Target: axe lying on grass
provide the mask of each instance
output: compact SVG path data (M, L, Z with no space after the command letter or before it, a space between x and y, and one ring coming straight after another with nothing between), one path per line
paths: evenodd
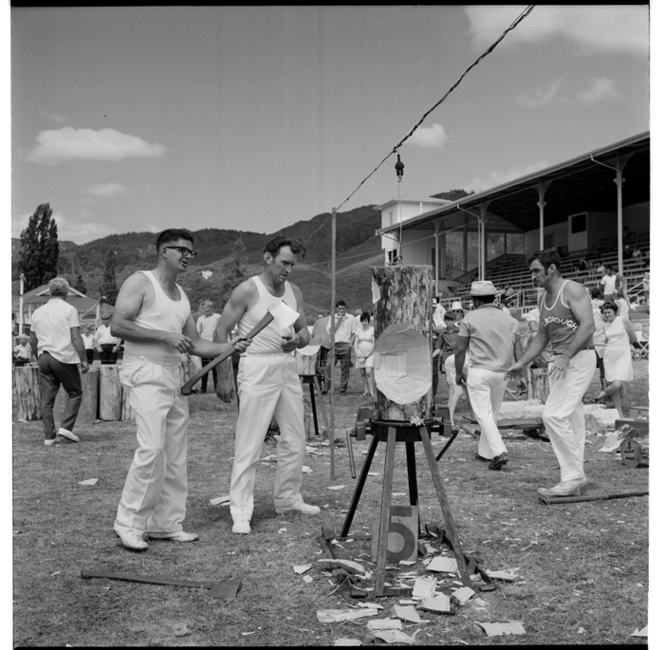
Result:
M240 579L233 579L214 581L197 581L143 577L131 574L115 573L96 571L89 571L81 570L81 578L87 579L96 578L101 578L160 585L193 587L210 589L209 595L215 598L225 600L230 600L234 599L241 589L242 583Z
M287 329L293 325L299 317L299 313L291 308L281 300L277 300L268 309L267 313L247 335L242 338L251 339L254 337L266 327L274 320L276 325L279 330ZM220 355L196 373L182 386L180 391L182 395L190 395L195 384L209 371L233 355L234 349Z

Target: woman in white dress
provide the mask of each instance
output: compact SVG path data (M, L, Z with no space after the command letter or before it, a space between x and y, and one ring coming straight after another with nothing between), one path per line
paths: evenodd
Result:
M374 328L370 323L370 315L367 311L360 315L360 326L355 332L354 347L356 358L356 365L360 372L364 387L363 397L370 396L375 399L374 378L373 374L374 366L374 349L375 345Z
M631 349L630 342L634 343L638 340L630 320L618 317L618 306L611 302L605 302L602 306L602 315L605 321L603 328L606 345L604 353L604 365L607 388L598 395L597 400L604 400L611 397L621 419L624 417L622 405L623 382L633 380L633 373Z

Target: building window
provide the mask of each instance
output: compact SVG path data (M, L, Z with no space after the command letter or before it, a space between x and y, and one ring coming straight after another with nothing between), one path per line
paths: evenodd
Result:
M587 213L582 213L580 214L570 216L571 224L571 234L575 234L579 233L586 232L587 228Z

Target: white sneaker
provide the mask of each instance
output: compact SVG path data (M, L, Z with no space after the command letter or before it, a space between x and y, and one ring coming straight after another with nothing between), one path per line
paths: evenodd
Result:
M296 512L307 515L318 515L321 511L319 507L307 504L304 501L300 501L286 507L276 507L276 512L279 514L283 514L291 512Z
M124 547L130 550L139 551L144 551L148 549L148 545L142 536L135 533L118 533L116 530L116 533L121 540Z
M66 429L62 428L60 428L57 434L58 435L68 439L74 442L79 442L80 440L81 439L72 432Z
M239 521L234 523L232 529L232 533L243 534L250 534L251 530L249 521L245 520L243 521Z
M52 446L59 443L59 442L56 437L52 439L45 439L44 441L44 445L48 446Z

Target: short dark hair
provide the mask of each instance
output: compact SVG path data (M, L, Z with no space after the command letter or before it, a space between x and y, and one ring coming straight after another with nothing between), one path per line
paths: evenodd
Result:
M559 272L561 269L560 255L557 248L546 248L532 254L528 259L528 267L536 260L546 269L553 264Z
M276 256L282 247L289 246L294 254L300 254L304 258L306 253L304 243L299 239L288 238L281 236L277 236L269 240L265 246L264 251L271 254L272 256Z
M595 286L591 290L591 298L594 299L598 299L603 297L603 289L600 287Z
M493 303L495 299L495 295L488 295L486 296L472 296L472 299L478 301L483 304L488 304Z
M370 313L365 311L365 312L362 313L360 317L360 321L365 321L370 322L371 318Z
M619 310L618 305L612 302L607 301L602 304L601 309L603 311L606 309L610 309L616 314L617 314Z
M347 306L344 300L338 300L335 305L337 308L342 306L345 307Z
M167 229L160 233L156 241L156 247L157 251L164 244L182 239L189 241L193 244L194 242L193 236L189 231L181 229Z

